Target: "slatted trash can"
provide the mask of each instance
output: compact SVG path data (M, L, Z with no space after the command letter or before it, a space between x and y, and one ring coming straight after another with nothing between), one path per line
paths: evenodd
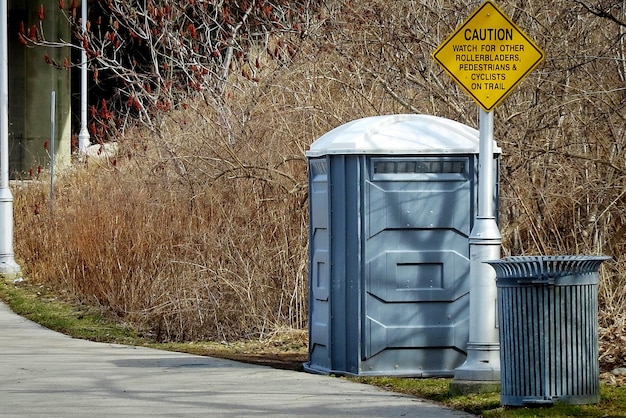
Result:
M602 262L611 258L604 256L519 256L488 262L496 270L501 366L501 403L508 406L549 405L557 401L572 404L599 403L598 308L598 271Z

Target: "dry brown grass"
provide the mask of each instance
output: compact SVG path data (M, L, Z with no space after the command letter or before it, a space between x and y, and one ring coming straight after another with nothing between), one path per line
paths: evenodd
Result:
M268 174L264 168L231 168L204 178L196 183L173 174L164 162L131 153L108 169L76 170L56 180L54 211L50 212L46 187L35 185L21 189L16 197L18 251L30 278L92 303L106 306L122 318L153 333L158 340L225 339L266 336L279 327L303 328L306 322L306 254L307 228L304 188ZM280 167L295 171L293 181L304 181L305 167L300 163ZM237 154L244 160L257 159L242 148ZM284 192L289 186L293 193Z

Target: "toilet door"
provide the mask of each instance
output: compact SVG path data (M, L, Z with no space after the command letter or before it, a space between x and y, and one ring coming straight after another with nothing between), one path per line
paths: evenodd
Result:
M474 158L460 156L456 157L409 157L405 158L373 157L369 159L365 191L364 224L364 271L362 368L366 371L393 367L414 368L435 373L453 369L463 362L468 336L469 302L469 253L468 240L474 215Z

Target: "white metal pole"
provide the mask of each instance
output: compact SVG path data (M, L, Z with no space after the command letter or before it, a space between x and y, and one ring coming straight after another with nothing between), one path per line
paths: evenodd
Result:
M88 100L87 97L87 55L86 51L83 47L81 50L81 126L78 137L79 143L79 160L82 160L86 156L87 150L90 144L90 136L87 125ZM87 6L88 0L82 0L81 5L81 23L83 36L87 36Z
M484 261L500 259L501 238L494 212L494 193L495 187L493 141L494 116L492 112L486 112L481 109L479 124L478 210L469 239L470 267L470 308L468 354L465 363L455 370L454 383L467 382L466 392L478 392L485 383L492 384L500 384L500 358L496 311L497 293L495 270Z
M54 191L54 179L55 157L55 133L56 125L55 121L56 101L56 92L52 90L51 96L50 119L50 198L50 210L53 211Z
M8 0L0 0L0 275L7 276L16 276L22 271L14 259L13 244L13 197L9 185L8 127L8 32L7 28L8 10Z
M478 207L477 218L493 218L495 223L494 208L494 189L495 185L493 151L494 133L494 116L493 112L486 112L480 108L479 113L479 171L478 194Z

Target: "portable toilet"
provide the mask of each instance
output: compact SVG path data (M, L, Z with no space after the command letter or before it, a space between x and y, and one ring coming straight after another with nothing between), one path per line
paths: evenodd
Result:
M310 229L309 300L309 361L304 365L307 371L324 374L422 376L450 376L465 360L469 329L469 238L478 204L478 171L479 135L477 130L455 121L433 116L412 114L371 117L353 121L328 132L312 144L308 152ZM496 180L500 149L494 146L494 172ZM493 192L495 203L498 198L497 180Z

